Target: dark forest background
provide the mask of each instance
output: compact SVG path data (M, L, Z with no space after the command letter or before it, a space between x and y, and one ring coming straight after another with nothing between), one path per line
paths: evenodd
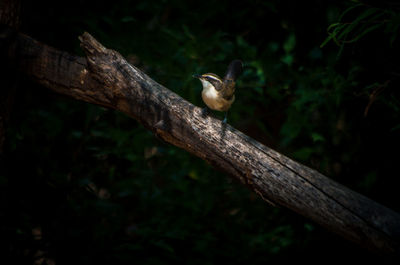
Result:
M398 191L400 138L399 49L400 4L393 1L221 1L191 2L182 0L166 1L24 1L22 5L21 31L44 43L71 53L83 55L77 38L86 30L108 48L114 49L157 81L196 105L203 107L200 82L192 78L192 74L210 72L223 75L230 60L238 58L245 62L245 70L238 82L236 101L230 111L228 123L259 141L394 210L400 211ZM0 251L3 264L281 264L292 262L323 263L363 262L382 263L382 257L352 244L299 215L282 208L274 208L228 176L214 169L202 160L159 140L134 120L120 113L60 96L34 84L21 75L9 126L0 171ZM223 114L213 113L221 119Z

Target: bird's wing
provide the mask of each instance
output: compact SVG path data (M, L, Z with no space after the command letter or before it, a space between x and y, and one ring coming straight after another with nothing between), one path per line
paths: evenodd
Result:
M234 95L235 89L235 82L233 80L229 79L228 80L224 80L225 89L221 90L220 93L222 93L222 97L227 100L231 100Z

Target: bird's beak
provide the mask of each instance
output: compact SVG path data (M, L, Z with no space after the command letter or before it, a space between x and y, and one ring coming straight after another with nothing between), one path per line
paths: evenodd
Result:
M202 76L198 74L193 74L192 77L195 78L199 78L199 80Z

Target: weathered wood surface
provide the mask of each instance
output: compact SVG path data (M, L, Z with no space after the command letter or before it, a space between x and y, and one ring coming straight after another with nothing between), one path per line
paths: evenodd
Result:
M7 125L13 104L15 91L18 84L18 80L16 71L9 65L1 64L1 61L4 60L0 55L0 73L1 86L2 88L0 92L0 158L1 158L3 149L3 145L5 141L6 131ZM10 39L8 35L16 33L10 28L18 30L20 23L20 9L21 5L20 0L0 0L0 25L5 25L9 28L5 28L1 32L2 36L5 40ZM0 49L2 48L0 45Z
M166 141L184 149L207 161L214 166L235 177L267 201L290 209L361 245L373 250L390 253L399 253L400 231L400 215L393 211L333 181L314 170L298 163L250 138L232 127L210 116L204 117L200 108L193 105L153 80L137 68L131 65L117 52L104 47L86 32L80 37L81 45L87 58L78 57L42 44L22 34L18 35L14 43L8 50L9 59L17 63L20 71L46 87L59 93L84 101L121 111L136 119L155 134Z

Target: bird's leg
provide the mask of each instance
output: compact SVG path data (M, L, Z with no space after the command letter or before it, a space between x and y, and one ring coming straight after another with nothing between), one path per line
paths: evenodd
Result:
M202 115L205 116L208 114L209 110L209 109L207 106L203 108L202 111Z
M227 119L228 111L226 111L225 114L224 118L222 122L225 123L227 123Z

